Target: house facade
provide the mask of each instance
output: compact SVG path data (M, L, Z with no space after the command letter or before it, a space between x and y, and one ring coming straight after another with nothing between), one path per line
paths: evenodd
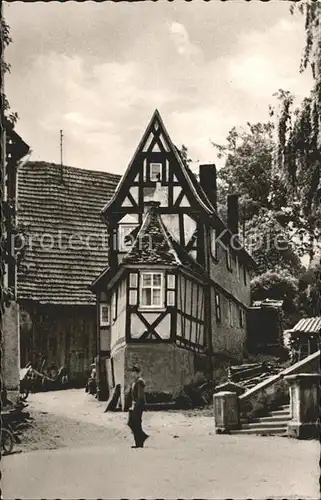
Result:
M70 383L75 386L83 386L87 379L90 368L97 351L97 324L95 298L88 288L94 277L105 268L108 257L108 245L106 227L100 218L100 210L104 203L113 196L120 177L106 172L100 172L42 162L29 162L19 170L18 181L18 222L20 227L21 239L18 243L21 255L18 276L17 297L20 307L20 346L22 367L30 360L34 366L40 366L45 359L47 368L53 373L63 365L67 368Z
M212 378L217 356L241 357L246 337L246 314L250 301L249 275L255 268L255 262L241 245L238 236L238 196L230 196L228 202L228 226L218 216L216 204L216 171L214 165L200 165L199 182L169 137L159 113L155 111L134 155L113 196L102 211L109 237L108 265L90 286L97 299L99 376L100 397L107 397L108 392L119 383L124 394L130 382L130 367L134 362L142 366L149 393L177 393L200 373Z

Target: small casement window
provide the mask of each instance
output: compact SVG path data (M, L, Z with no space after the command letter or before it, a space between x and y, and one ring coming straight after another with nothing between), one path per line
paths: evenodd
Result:
M170 306L175 306L175 275L171 274L168 274L167 277L167 305Z
M231 257L231 253L229 248L227 248L226 251L226 265L228 270L231 271L232 271L232 264Z
M110 324L110 309L109 304L100 303L100 326L109 326Z
M150 180L153 181L160 181L161 179L162 168L162 164L160 163L150 163Z
M221 304L220 297L219 293L215 292L215 304L216 318L217 322L221 322Z
M229 325L232 326L233 326L233 305L231 301L229 301L228 304L228 317Z
M157 308L164 308L164 278L163 273L157 272L141 272L140 289L140 307Z
M216 230L214 229L212 229L211 232L211 254L213 258L217 260L217 254L218 256L217 247L216 234Z
M118 294L118 290L115 290L112 295L111 304L111 320L114 321L116 320L117 316L117 310Z
M243 267L243 276L244 284L247 285L247 272L245 264Z
M240 306L239 311L239 324L240 328L243 328L244 326L244 312L242 308Z
M240 277L240 265L239 258L240 257L236 256L236 270L237 278L239 281Z

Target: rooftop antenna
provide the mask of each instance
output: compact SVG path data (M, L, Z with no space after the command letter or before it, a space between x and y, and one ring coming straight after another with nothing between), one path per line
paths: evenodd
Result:
M60 130L60 168L61 182L62 184L64 179L63 176L63 130Z

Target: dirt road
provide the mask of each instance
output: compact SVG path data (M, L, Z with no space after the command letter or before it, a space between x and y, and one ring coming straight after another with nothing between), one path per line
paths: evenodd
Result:
M126 415L122 413L103 413L105 403L99 403L82 391L70 391L32 395L30 399L30 410L37 417L38 427L27 434L21 449L22 453L4 457L2 464L3 477L2 486L4 498L166 498L307 498L319 498L318 488L319 468L319 443L312 441L298 441L280 437L224 436L214 434L212 417L194 412L147 412L144 419L146 431L151 435L144 450L131 449L132 439L126 426Z

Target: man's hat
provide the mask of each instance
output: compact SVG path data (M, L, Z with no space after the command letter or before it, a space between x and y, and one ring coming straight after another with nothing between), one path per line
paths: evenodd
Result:
M135 365L132 365L131 371L133 371L138 373L142 370L140 368L137 364L133 364Z

